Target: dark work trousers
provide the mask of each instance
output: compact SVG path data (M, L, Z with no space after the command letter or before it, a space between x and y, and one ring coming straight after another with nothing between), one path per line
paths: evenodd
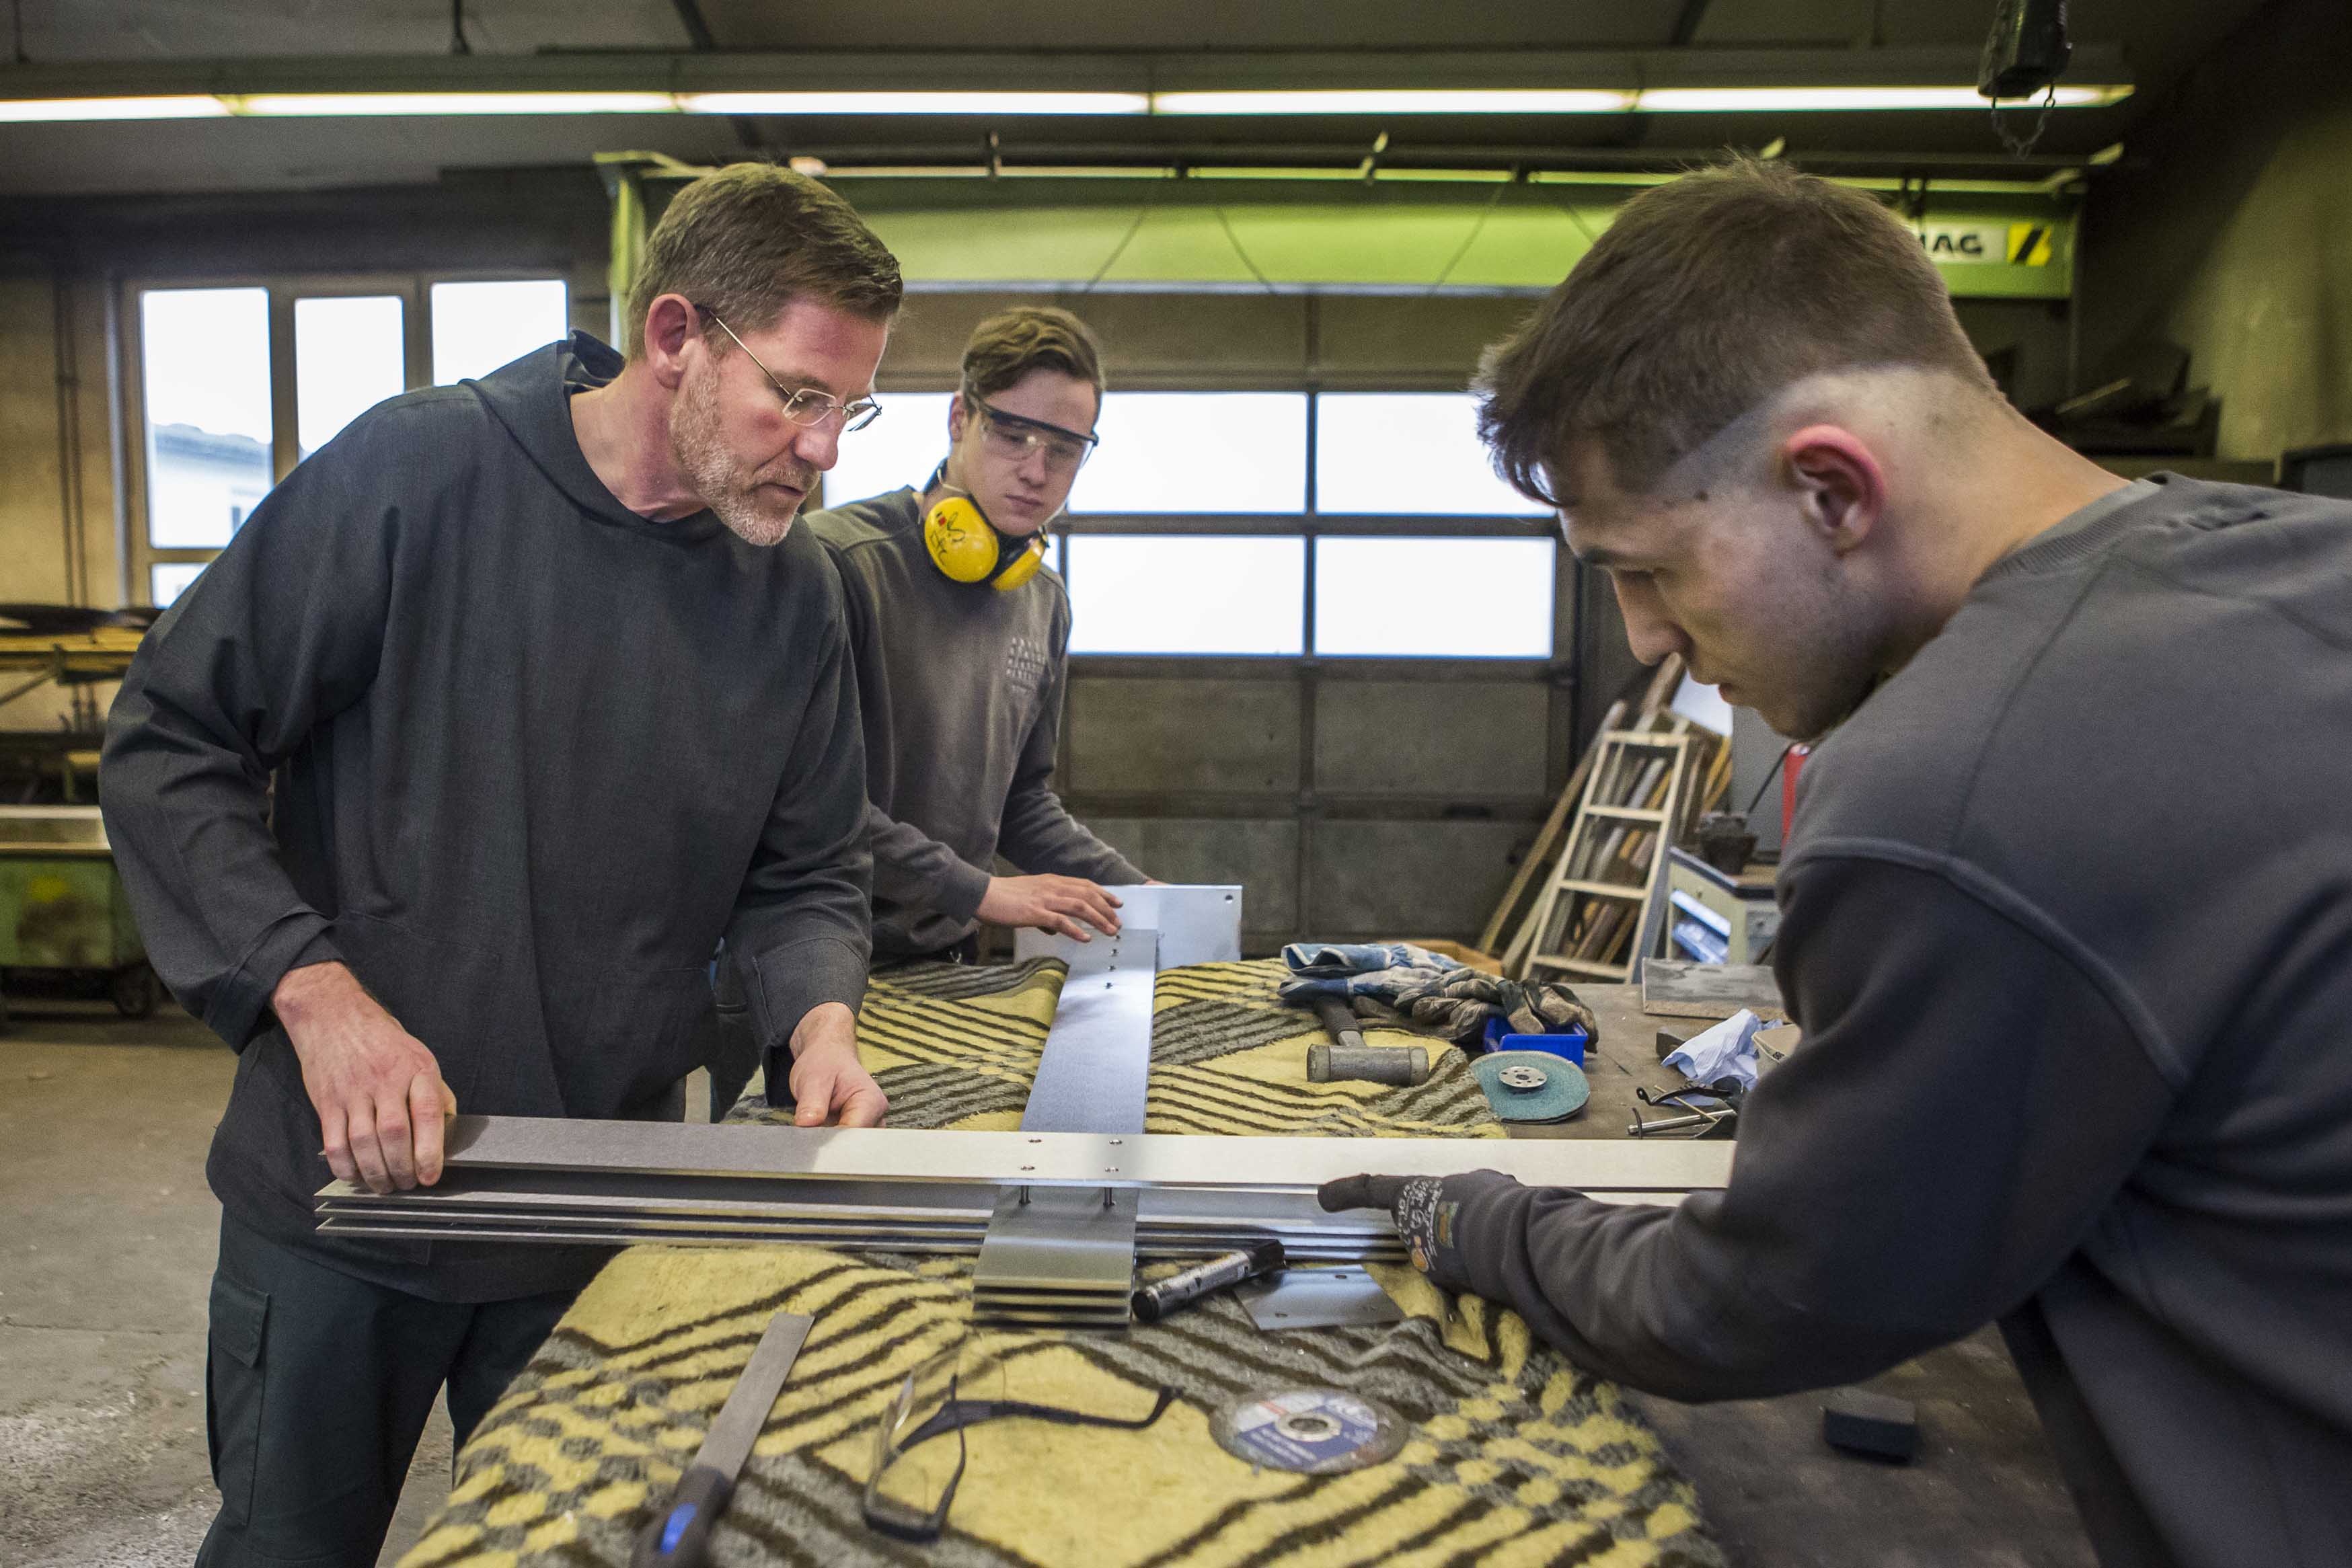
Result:
M442 1303L358 1280L225 1218L210 1301L207 1421L210 1458L223 1504L195 1559L201 1568L373 1568L434 1399L445 1383L459 1447L532 1355L576 1294L571 1290L487 1304Z
M750 1080L761 1065L761 1053L743 984L731 956L723 947L712 969L714 1011L706 1024L710 1042L704 1055L709 1076L709 1121L721 1122L746 1089Z

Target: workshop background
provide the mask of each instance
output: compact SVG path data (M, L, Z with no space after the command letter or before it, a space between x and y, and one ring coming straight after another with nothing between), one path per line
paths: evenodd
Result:
M741 157L784 159L832 179L901 256L912 292L879 383L887 415L849 444L828 501L919 479L936 456L958 349L975 319L1015 298L1068 305L1102 334L1112 380L1103 447L1056 534L1077 617L1059 786L1075 812L1161 879L1247 884L1247 952L1308 936L1476 939L1613 700L1639 686L1609 590L1483 467L1463 390L1479 354L1562 274L1633 191L1732 146L1882 191L1945 267L1967 329L2012 400L2120 475L2155 470L2346 491L2352 415L2352 10L2337 0L2075 0L2067 82L2110 90L2053 110L2021 155L1969 98L1992 0L1635 0L1108 5L1059 0L782 6L737 0L13 0L0 30L0 607L165 605L301 455L379 397L482 371L572 327L613 337L613 280L679 178ZM0 1046L0 1448L11 1563L177 1562L202 1526L201 1295L213 1246L199 1162L233 1059L173 1009L137 1035L70 989L25 998ZM0 803L89 803L110 684L101 649L69 668L37 619L0 627ZM1826 110L1766 96L1675 108L1671 93L1945 83L1963 108ZM304 94L521 94L506 113L351 112ZM792 93L891 90L954 94L926 113L831 112ZM1489 89L1613 93L1616 106L1570 112L1478 103ZM986 96L1077 91L1129 96L1095 114ZM1401 88L1463 93L1447 112L1404 112L1378 96ZM1305 86L1369 97L1306 110L1247 98ZM597 112L535 112L530 94L624 94ZM1734 808L1778 750L1736 775Z

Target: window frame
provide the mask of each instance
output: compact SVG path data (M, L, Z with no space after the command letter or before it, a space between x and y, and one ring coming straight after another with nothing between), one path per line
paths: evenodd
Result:
M1551 651L1547 657L1511 658L1472 655L1333 655L1318 653L1315 640L1318 540L1323 538L1407 537L1546 538L1559 542L1558 519L1545 515L1326 513L1320 510L1318 455L1322 393L1460 392L1460 385L1401 376L1363 382L1354 378L1199 386L1155 377L1132 390L1303 392L1307 395L1305 506L1301 513L1250 514L1125 513L1065 514L1048 526L1053 534L1169 534L1298 537L1304 538L1307 559L1300 615L1302 653L1261 655L1071 653L1072 673L1142 674L1149 665L1163 672L1245 677L1290 666L1343 671L1362 678L1499 678L1556 675L1575 659L1575 610L1579 591L1574 558L1565 548L1555 548ZM898 391L933 390L908 382Z
M434 284L553 279L565 285L568 319L576 320L577 281L567 273L542 267L527 268L467 268L325 273L144 274L121 280L115 301L117 323L116 366L122 431L121 585L125 602L145 604L152 598L152 569L159 564L206 564L220 552L214 547L158 547L152 544L149 502L142 296L152 291L260 288L268 292L268 345L271 409L271 486L282 482L299 458L295 346L295 300L314 298L397 297L403 300L404 391L428 388L432 383L431 288Z

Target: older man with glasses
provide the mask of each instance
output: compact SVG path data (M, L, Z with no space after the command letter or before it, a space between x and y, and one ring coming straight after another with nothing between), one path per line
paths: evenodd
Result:
M974 957L979 920L1076 936L1118 931L1118 899L1102 885L1144 883L1143 873L1070 816L1051 787L1064 686L1071 608L1058 576L1044 567L1045 528L1064 509L1079 470L1095 447L1103 385L1099 348L1086 324L1064 309L1022 306L982 321L968 341L948 420L949 453L924 483L810 516L809 527L830 549L844 578L868 756L868 821L875 860L875 956ZM1024 874L992 874L999 854Z
M625 357L582 333L473 382L403 395L364 414L287 477L147 638L113 707L100 784L114 849L155 967L183 1001L241 1055L207 1167L225 1212L210 1315L207 1431L221 1503L199 1564L374 1564L425 1420L442 1387L461 1443L606 1256L602 1249L404 1242L318 1233L311 1197L333 1176L383 1192L436 1182L448 1113L676 1120L684 1080L708 1049L708 962L723 934L750 990L776 1098L789 1082L805 1122L877 1123L886 1107L854 1039L870 940L862 746L838 574L794 517L836 455L839 432L872 416L871 384L902 294L898 263L843 201L802 175L746 163L688 185L654 230L632 298Z

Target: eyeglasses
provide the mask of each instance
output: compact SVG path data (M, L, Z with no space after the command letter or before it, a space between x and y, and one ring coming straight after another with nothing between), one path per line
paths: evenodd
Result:
M1032 451L1042 452L1047 469L1055 474L1073 474L1083 465L1098 444L1098 438L998 410L966 389L964 401L982 416L985 443L993 454L1014 463L1024 461Z
M1006 1417L1037 1419L1066 1425L1139 1431L1152 1426L1175 1401L1175 1389L1162 1385L1149 1415L1130 1418L1102 1416L1060 1407L1004 1399L1002 1358L975 1356L966 1343L933 1356L909 1375L879 1427L861 1504L862 1518L876 1531L902 1541L925 1543L940 1538L966 1464L965 1428ZM902 1463L910 1449L953 1431L958 1448L950 1469L942 1455L928 1463L921 1459ZM960 1396L964 1386L982 1389L992 1397L970 1400Z
M881 411L878 402L868 397L845 404L814 388L787 389L715 311L698 303L692 308L709 317L771 382L782 402L783 416L795 425L809 429L831 424L845 434L861 429L877 418Z

